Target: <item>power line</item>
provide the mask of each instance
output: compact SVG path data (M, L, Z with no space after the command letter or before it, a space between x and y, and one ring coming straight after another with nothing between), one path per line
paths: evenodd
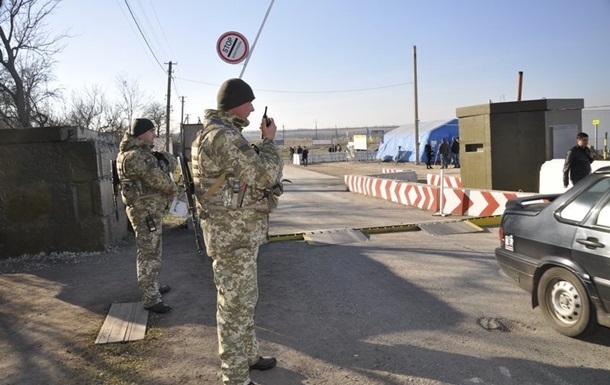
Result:
M143 27L147 30L150 41L156 48L156 50L160 51L162 57L169 57L169 56L161 43L153 26L146 10L146 9L141 0L137 0L137 4L140 10L138 13L141 17L140 18L140 23L144 19ZM133 8L136 9L136 7Z
M152 10L162 35L165 42L166 43L170 53L174 58L175 56L172 51L171 45L168 40L166 35L164 32L162 25L160 21L152 0L149 0L150 6Z
M166 73L165 69L161 63L152 49L137 20L134 15L132 10L128 2L128 0L124 0L125 3L133 20L137 27L148 48L158 64L161 69Z
M351 89L337 90L315 91L300 91L282 90L278 90L256 89L256 91L267 92L279 93L308 94L321 94L338 93L357 92L375 90L389 88L398 87L406 85L412 85L414 82L405 82L403 83L374 87L367 88ZM178 77L175 78L184 81L215 86L219 87L221 85L212 83L200 81Z
M319 94L340 93L357 92L374 90L398 87L406 85L412 85L414 82L407 82L403 83L367 88L353 89L336 90L318 91L295 91L273 90L269 90L259 89L258 91L266 92L285 93L292 93L315 94Z
M600 106L596 106L584 107L583 110L598 111L610 111L610 105L602 105Z
M176 97L179 98L183 98L182 94L178 89L176 79L173 75L172 78L173 82L172 83L176 92Z

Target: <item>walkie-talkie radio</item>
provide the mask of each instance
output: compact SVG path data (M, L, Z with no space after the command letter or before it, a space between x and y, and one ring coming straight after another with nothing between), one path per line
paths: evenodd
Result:
M264 112L263 117L265 120L266 127L268 127L271 123L271 118L270 120L267 116L267 106L265 106L265 108ZM264 139L264 137L265 136L261 135L261 138Z
M265 120L266 126L269 126L271 123L271 118L270 120L267 116L267 108L269 107L265 106L265 108L264 112L263 117Z

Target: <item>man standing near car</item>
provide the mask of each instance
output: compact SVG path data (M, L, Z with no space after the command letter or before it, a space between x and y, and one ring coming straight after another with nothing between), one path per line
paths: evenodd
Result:
M567 153L563 169L563 184L565 188L567 188L570 180L574 186L582 179L591 173L591 164L593 161L593 157L589 148L588 147L588 135L583 132L578 133L576 138L577 142L576 146L572 147Z

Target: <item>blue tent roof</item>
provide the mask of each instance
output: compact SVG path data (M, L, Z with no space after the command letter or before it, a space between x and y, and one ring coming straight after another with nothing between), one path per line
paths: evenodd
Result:
M378 150L376 158L384 161L411 162L415 161L414 123L398 126L393 130L386 133L383 138L383 141ZM419 123L418 131L419 135L419 156L420 162L425 162L424 147L429 140L435 155L442 139L446 139L451 143L454 137L459 136L458 118L449 120L438 120Z

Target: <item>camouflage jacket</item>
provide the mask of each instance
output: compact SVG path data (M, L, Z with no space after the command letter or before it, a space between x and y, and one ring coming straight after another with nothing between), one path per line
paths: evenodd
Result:
M144 208L148 210L161 211L165 209L168 203L168 199L173 193L178 191L177 185L172 180L168 172L171 166L167 166L158 160L152 152L152 146L129 134L125 134L119 146L119 153L117 157L117 169L120 180L122 200L126 205L136 208Z
M198 209L203 219L209 211L255 210L268 213L272 208L268 201L273 195L273 188L280 183L283 165L279 151L272 140L264 140L255 151L240 132L249 122L227 112L206 109L203 128L193 142L191 151L194 183ZM219 178L224 180L214 193L206 197L206 193Z

